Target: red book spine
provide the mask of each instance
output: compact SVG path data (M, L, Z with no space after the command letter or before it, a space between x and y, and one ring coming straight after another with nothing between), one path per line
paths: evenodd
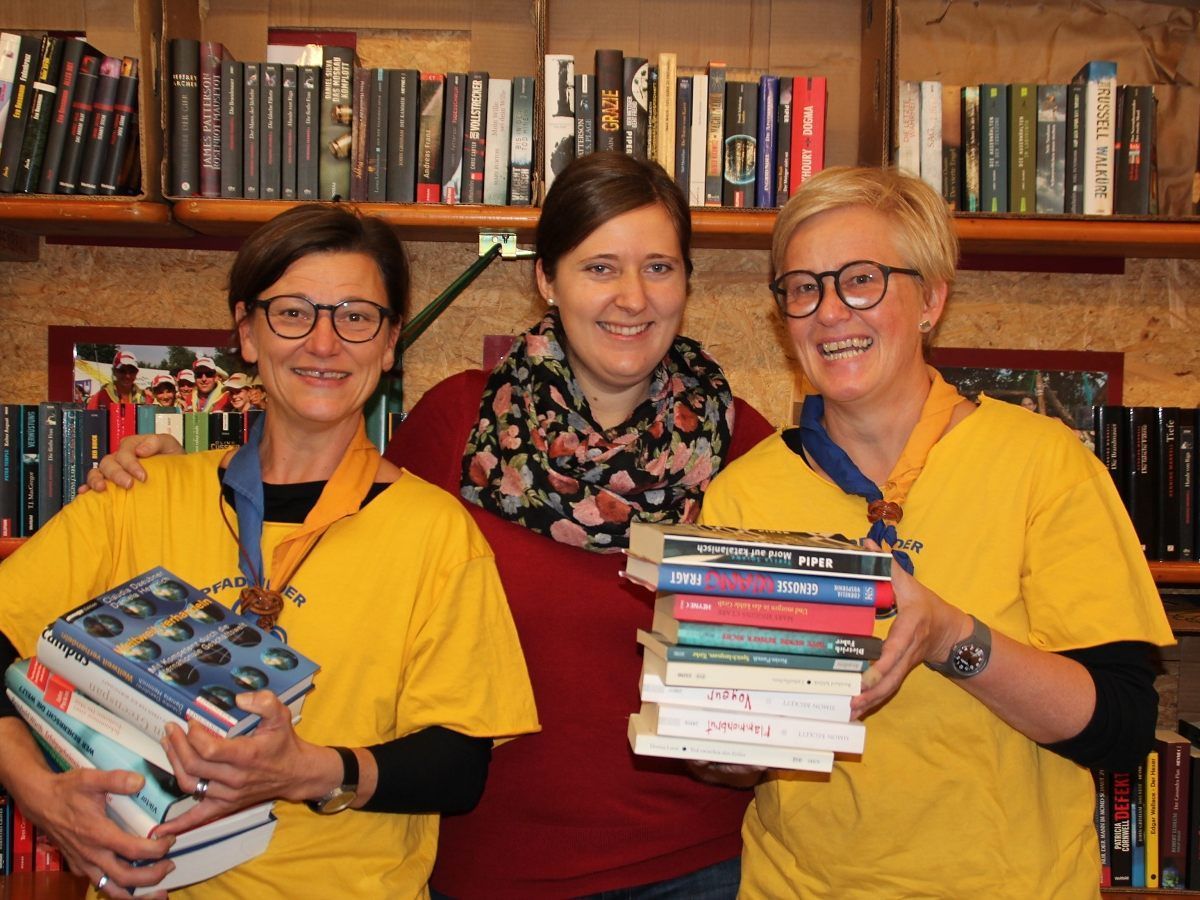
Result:
M873 635L875 619L874 607L839 604L805 603L799 601L673 594L673 615L677 620L732 625L739 625L864 636Z
M114 403L109 406L109 438L108 445L111 451L115 452L119 448L120 442L125 436L137 433L137 416L136 405L132 403Z
M12 811L12 842L11 846L12 860L11 870L12 874L32 872L34 863L34 848L33 825L25 816L19 808L14 804Z

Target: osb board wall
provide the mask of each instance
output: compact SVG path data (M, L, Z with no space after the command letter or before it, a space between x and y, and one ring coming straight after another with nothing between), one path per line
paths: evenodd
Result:
M1126 404L1200 406L1200 260L1129 260L1123 275L962 272L937 341L945 346L1123 351ZM38 263L0 263L0 399L7 402L35 402L46 397L46 327L51 324L108 326L221 328L229 323L223 297L224 275L233 255L225 252L43 246ZM685 331L705 344L724 365L736 391L780 425L789 417L792 378L783 334L766 287L768 264L766 251L698 251ZM410 404L441 377L480 363L484 334L514 334L538 318L542 307L533 289L530 262L494 262L417 343L406 359L405 394ZM431 300L473 260L474 249L463 244L410 243L415 305Z

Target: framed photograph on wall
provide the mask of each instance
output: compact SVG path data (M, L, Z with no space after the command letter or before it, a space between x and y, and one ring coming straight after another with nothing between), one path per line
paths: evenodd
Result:
M180 370L191 368L196 360L207 357L213 361L219 380L223 381L235 372L249 373L253 369L244 363L234 346L232 330L173 329L72 326L51 326L48 335L49 400L84 402L113 381L113 363L118 353L130 354L134 359L138 370L134 382L142 392L147 392L156 376L164 375L177 376Z
M984 349L935 347L931 349L931 363L963 394L973 399L982 392L993 398L1025 406L1039 413L1057 417L1074 430L1089 448L1094 448L1092 414L1093 405L1121 404L1123 381L1123 354L1114 352Z

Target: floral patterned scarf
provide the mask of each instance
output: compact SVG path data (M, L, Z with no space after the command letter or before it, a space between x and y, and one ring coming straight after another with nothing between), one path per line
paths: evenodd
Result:
M623 424L605 431L596 424L566 359L557 310L553 310L515 342L512 352L489 376L482 398L478 424L468 440L463 459L463 497L470 502L557 541L594 552L616 552L627 547L630 522L692 522L698 514L702 492L723 463L729 450L734 416L732 395L721 368L693 340L679 336L651 376L649 396Z

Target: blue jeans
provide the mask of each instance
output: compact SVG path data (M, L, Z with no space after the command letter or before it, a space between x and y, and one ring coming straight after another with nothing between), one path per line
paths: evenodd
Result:
M740 857L734 858L675 878L634 887L609 890L582 897L577 900L735 900L740 882ZM452 900L454 899L431 888L431 900Z

